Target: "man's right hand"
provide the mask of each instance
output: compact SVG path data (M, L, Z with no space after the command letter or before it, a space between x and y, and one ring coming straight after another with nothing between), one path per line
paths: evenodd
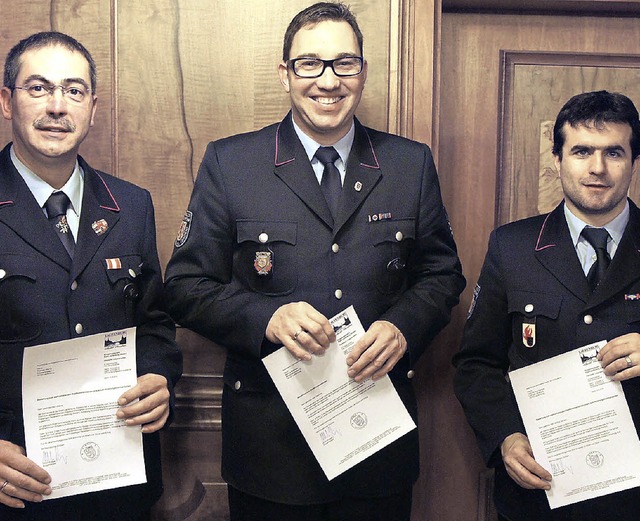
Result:
M328 348L330 343L336 339L334 330L327 318L306 302L296 302L284 305L277 309L268 323L265 335L270 342L283 345L297 358L301 360L311 360L311 354L321 355Z
M514 433L505 438L501 446L501 453L508 474L517 484L526 489L540 489L549 490L551 486L550 482L552 478L551 474L535 461L531 447L527 436L521 433Z
M51 478L47 472L25 456L24 448L4 440L0 440L0 487L4 487L0 493L0 503L13 508L25 508L24 501L35 502L41 502L44 495L50 495L52 490L50 486Z

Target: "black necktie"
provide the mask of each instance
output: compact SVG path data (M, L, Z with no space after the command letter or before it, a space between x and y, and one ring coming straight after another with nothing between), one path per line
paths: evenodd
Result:
M605 228L589 228L585 227L580 234L593 246L596 253L596 260L590 269L587 278L593 291L604 276L604 274L610 263L610 257L607 250L607 245L609 234Z
M333 147L319 147L315 154L319 161L324 165L324 169L321 181L321 188L333 216L335 220L337 213L342 187L340 174L334 163L340 156Z
M46 210L49 221L54 227L58 236L62 242L70 257L73 258L75 242L69 225L67 221L66 214L70 201L66 194L62 190L51 194L44 206Z

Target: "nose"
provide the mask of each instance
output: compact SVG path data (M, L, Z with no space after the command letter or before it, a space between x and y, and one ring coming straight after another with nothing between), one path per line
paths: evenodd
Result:
M67 101L61 89L58 85L48 97L47 102L47 113L53 116L59 116L67 113Z
M590 173L595 175L599 175L603 174L606 170L606 163L604 157L603 151L598 151L593 154L591 159L590 166Z
M327 66L321 76L317 78L316 83L319 87L325 90L330 90L338 88L340 85L340 78L336 75L331 67Z

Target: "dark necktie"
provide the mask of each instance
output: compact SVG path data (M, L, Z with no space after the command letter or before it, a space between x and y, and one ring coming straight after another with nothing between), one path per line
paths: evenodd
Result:
M319 161L324 165L324 169L321 181L321 188L332 214L335 220L337 213L342 187L340 174L334 163L340 156L333 147L319 147L315 154Z
M587 278L593 291L602 279L611 260L607 250L607 245L609 234L605 228L589 228L585 227L580 234L593 246L596 253L596 260L590 269Z
M54 227L58 236L62 242L70 257L73 258L75 242L69 225L67 221L66 214L70 201L66 194L62 190L51 194L44 206L47 212L48 220Z

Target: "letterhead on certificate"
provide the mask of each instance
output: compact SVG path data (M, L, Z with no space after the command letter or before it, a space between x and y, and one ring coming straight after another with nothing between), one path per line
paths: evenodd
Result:
M607 341L600 341L509 373L511 382L535 459L552 474L551 489L546 493L551 509L640 486L640 443L621 384L606 376L596 356Z
M351 306L330 320L337 338L322 356L315 356L308 362L298 360L284 347L262 359L278 390L329 481L344 472L412 430L416 427L388 376L375 381L368 379L359 383L348 377L346 358L359 338L365 333L355 309Z
M52 499L147 482L140 426L130 427L116 417L119 396L137 383L136 362L136 328L129 328L69 340L25 348L23 362L23 405L27 456L51 475L52 494L43 499Z

